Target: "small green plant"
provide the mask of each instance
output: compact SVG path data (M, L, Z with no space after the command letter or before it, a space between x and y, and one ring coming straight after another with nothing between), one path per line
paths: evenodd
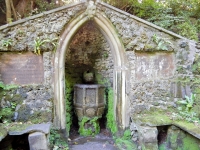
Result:
M130 150L136 150L137 148L136 143L135 145L131 139L131 133L130 129L126 130L125 129L123 136L121 137L116 138L115 141L116 145L119 149L120 150L125 150L123 149Z
M51 44L53 46L53 50L55 53L58 43L57 44L58 38L56 37L57 38L51 38L53 39L49 38L48 39L47 37L46 42Z
M62 139L59 129L53 128L51 128L50 133L49 139L50 143L50 145L51 149L56 150L69 150L68 144L67 143L64 139L63 137Z
M38 54L39 56L41 53L41 46L45 43L49 41L47 40L43 40L39 38L36 38L34 41L34 53Z
M170 45L172 44L168 39L159 37L155 34L152 36L153 41L157 44L157 45L156 49L159 50L168 50Z
M182 104L186 106L186 111L189 111L190 112L193 106L196 96L197 95L192 93L190 97L186 96L185 95L185 100L181 100L177 102L181 104Z
M41 46L44 46L45 43L50 43L53 47L53 48L54 53L57 47L57 42L58 38L55 38L51 39L47 38L43 40L39 38L36 38L34 41L34 53L38 54L39 56L41 53Z
M2 40L2 46L7 48L12 46L12 41L13 43L12 39L5 39L7 40Z
M185 96L185 100L182 100L178 101L178 103L183 105L185 106L185 110L184 111L182 107L178 107L179 112L180 113L176 114L176 119L183 119L189 122L196 122L194 123L200 122L199 117L198 119L197 113L192 111L193 106L195 101L196 96L197 95L192 93L190 96L191 97Z

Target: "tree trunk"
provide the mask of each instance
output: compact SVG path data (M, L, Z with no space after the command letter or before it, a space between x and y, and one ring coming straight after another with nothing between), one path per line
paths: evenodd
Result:
M10 0L5 0L6 6L6 19L7 23L11 23L12 21L12 16L11 9Z
M10 0L10 3L13 14L15 20L17 20L17 15L13 4L13 0Z

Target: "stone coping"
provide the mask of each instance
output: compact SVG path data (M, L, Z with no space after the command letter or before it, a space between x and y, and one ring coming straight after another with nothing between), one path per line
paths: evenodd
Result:
M40 124L34 124L26 127L26 128L19 130L16 128L14 129L10 128L8 133L10 134L8 135L20 135L28 133L37 132L41 132L45 134L48 134L50 131L51 124L49 123L44 123Z
M200 124L196 123L192 123L182 120L176 120L170 117L171 116L163 112L155 113L149 113L134 115L131 117L134 122L138 125L145 126L149 126L154 127L159 126L172 125L176 126L192 135L197 138L200 139Z
M20 135L28 133L38 132L42 132L42 133L46 134L50 133L51 123L46 123L36 124L16 123L12 123L7 126L5 126L5 124L0 123L0 141L6 137L8 135L6 134L13 135Z

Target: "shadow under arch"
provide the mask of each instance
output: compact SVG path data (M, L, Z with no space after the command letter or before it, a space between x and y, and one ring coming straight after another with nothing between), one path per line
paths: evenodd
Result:
M88 21L92 19L96 24L99 29L109 43L114 60L113 82L114 100L114 111L115 119L117 123L119 129L123 129L129 125L129 118L127 106L126 93L126 82L127 70L125 52L123 44L121 43L115 30L112 24L106 17L99 13L94 16L93 18L89 18L86 13L82 13L72 21L65 27L64 31L61 36L59 41L59 45L56 51L54 61L54 122L54 126L60 129L64 130L66 128L66 124L65 91L65 58L66 52L70 44L71 40L78 30Z

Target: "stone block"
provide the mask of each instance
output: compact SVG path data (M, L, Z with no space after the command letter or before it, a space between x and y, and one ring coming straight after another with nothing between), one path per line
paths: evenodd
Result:
M158 143L157 145L158 141L157 140L158 132L156 127L143 126L137 125L138 132L139 136L139 142L142 147L142 150L158 150Z
M49 150L49 149L48 145L49 146L47 138L45 134L40 132L36 132L29 134L29 137L28 138L30 150Z

